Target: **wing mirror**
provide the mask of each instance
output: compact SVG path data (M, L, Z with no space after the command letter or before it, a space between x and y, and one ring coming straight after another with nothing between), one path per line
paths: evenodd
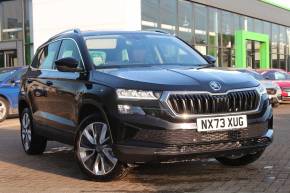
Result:
M216 58L210 55L205 55L204 58L209 62L207 63L214 65L212 66L217 67L216 62Z
M55 61L56 69L61 72L79 72L82 70L78 68L79 62L79 61L74 58L70 57L66 57Z
M215 64L216 62L216 58L210 55L206 55L204 56L207 61L211 64Z

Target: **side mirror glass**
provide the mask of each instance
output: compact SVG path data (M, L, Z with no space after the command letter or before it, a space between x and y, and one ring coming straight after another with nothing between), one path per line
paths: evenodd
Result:
M55 61L56 68L58 71L65 72L79 72L80 70L79 68L78 70L79 61L74 58L70 57L66 57Z
M206 55L204 56L206 60L207 60L209 64L214 64L212 65L217 66L215 64L216 62L216 58L212 56L208 55Z

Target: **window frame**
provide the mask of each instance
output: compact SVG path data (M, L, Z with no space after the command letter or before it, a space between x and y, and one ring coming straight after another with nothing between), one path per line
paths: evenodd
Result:
M87 69L84 62L82 53L78 44L75 39L67 37L63 37L65 38L59 38L46 43L40 46L36 51L35 55L33 57L31 64L29 65L31 69L46 70L57 71L57 69L55 69L55 65L54 64L53 69L39 69L38 67L34 67L33 65L35 61L38 57L38 56L43 49L50 44L59 41L61 41L56 55L56 60L59 54L60 48L63 40L72 40L76 46L79 54L80 55L80 59L82 63L83 71L84 73Z

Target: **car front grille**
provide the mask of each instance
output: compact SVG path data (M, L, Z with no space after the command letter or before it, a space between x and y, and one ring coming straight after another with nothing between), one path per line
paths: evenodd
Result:
M202 132L198 132L195 130L184 130L180 129L174 130L141 130L134 136L134 140L148 142L152 143L169 144L180 144L201 143L205 143L223 141L234 141L247 138L251 138L261 136L265 133L266 129L262 127L256 125L252 125L251 128L252 129L246 128L235 130L224 131Z
M271 95L275 95L277 91L276 89L272 88L267 88L267 94Z
M191 93L186 94L179 93L175 94L170 94L167 100L167 103L170 108L175 114L180 115L186 114L189 115L213 114L226 113L234 113L238 112L251 111L257 109L260 101L260 97L259 93L255 90L246 90L244 91L236 91L230 92L226 94L222 94L196 93L191 94Z

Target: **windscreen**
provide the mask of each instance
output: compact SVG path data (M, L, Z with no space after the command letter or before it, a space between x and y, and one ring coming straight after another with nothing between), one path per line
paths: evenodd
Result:
M5 69L0 69L0 82L2 82L16 71L17 70Z
M205 59L189 46L180 40L172 36L158 35L130 34L126 34L124 35L112 35L89 37L86 38L86 43L91 59L96 67L126 66L137 65L172 65L195 66L205 65L208 63Z

